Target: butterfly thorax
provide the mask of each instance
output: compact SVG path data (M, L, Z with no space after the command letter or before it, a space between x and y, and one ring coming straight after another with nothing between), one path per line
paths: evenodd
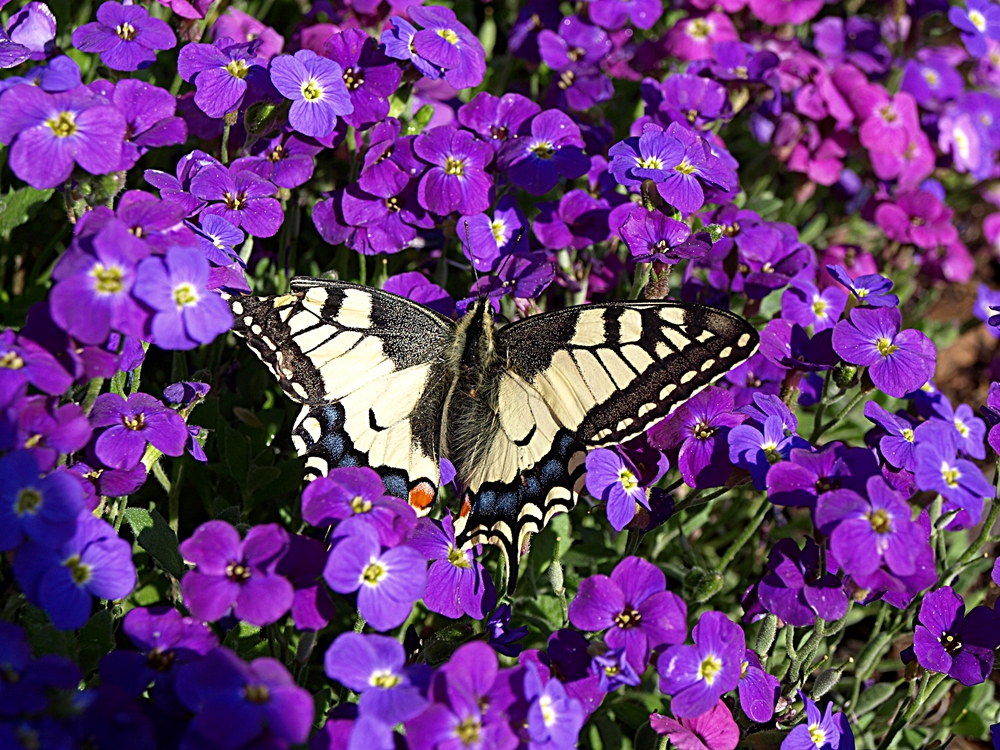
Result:
M452 461L461 476L470 476L483 447L483 438L496 428L497 410L497 394L495 328L492 308L488 301L476 300L458 322L456 334L449 358L454 381L444 406L441 442L442 453Z

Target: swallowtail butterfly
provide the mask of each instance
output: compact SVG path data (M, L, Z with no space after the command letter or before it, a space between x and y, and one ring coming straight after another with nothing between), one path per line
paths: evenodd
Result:
M487 541L500 547L507 559L511 590L516 583L518 561L531 533L540 531L554 514L572 509L584 484L586 450L624 442L641 434L715 380L751 356L760 341L753 327L737 315L707 306L673 302L645 301L592 304L539 314L497 329L489 301L475 301L457 322L406 298L365 286L314 278L295 278L289 294L267 297L232 297L229 301L236 320L234 328L272 371L289 397L303 405L293 429L293 442L314 476L339 466L370 466L382 476L388 492L408 500L420 515L428 512L439 490L441 456L451 459L464 492L455 529L462 548Z

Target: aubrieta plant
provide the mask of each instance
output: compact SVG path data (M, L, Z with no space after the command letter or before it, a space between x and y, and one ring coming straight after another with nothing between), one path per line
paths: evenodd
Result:
M825 3L820 0L312 0L0 0L0 748L104 750L556 750L913 749L1000 742L995 651L1000 646L997 467L1000 450L1000 244L1000 5L990 0ZM422 519L367 466L341 466L309 483L290 436L298 408L231 329L234 320L223 295L286 293L292 275L324 276L381 288L455 317L487 297L502 321L607 300L670 298L734 310L761 331L760 351L634 441L590 451L582 501L532 538L514 594L506 594L497 551L458 548L454 522L462 491L444 460L440 498Z

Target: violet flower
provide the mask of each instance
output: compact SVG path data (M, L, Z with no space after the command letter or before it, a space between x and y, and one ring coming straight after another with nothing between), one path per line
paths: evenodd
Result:
M765 670L758 655L752 649L746 649L741 664L741 675L738 686L739 699L742 709L752 721L759 723L768 723L773 716L775 705L780 694L780 681Z
M556 110L546 110L526 121L512 139L502 146L497 156L497 167L505 172L512 183L534 195L543 195L555 187L561 177L575 179L585 174L591 165L589 159L583 152L584 145L578 126L563 112Z
M209 164L202 169L191 179L190 190L199 199L210 202L204 213L220 215L235 226L243 228L249 234L256 237L270 237L276 234L283 221L284 217L279 201L273 197L277 192L275 185L247 170L228 169L221 165Z
M963 599L949 586L926 594L922 602L914 635L913 651L919 664L929 671L947 674L967 686L979 684L988 679L994 665L994 651L1000 644L1000 620L992 609L984 606L976 607L966 614Z
M580 250L603 241L608 237L608 208L605 202L592 196L584 190L570 190L563 194L558 203L546 202L538 204L540 212L535 218L531 225L533 233L546 248L557 250L567 248Z
M399 66L387 56L372 38L361 29L348 28L331 35L324 43L324 55L339 64L342 69L342 76L353 106L353 111L343 114L345 123L361 130L384 121L389 112L389 98L398 88L401 77Z
M620 450L599 448L588 452L586 459L586 484L588 492L596 499L606 504L608 521L616 531L620 531L633 520L639 506L649 509L649 503L646 492L646 488L640 485L639 473L631 462Z
M455 535L451 515L444 518L440 526L426 518L419 519L412 539L409 544L431 562L427 575L427 582L424 594L424 604L428 609L456 620L464 614L481 621L496 605L496 594L492 580L480 562L476 560L472 550L462 551L455 546Z
M59 547L75 534L78 516L84 505L82 488L69 472L56 471L42 477L35 459L28 450L15 450L0 458L0 476L5 477L0 493L0 551L13 551L26 539L53 548Z
M457 211L465 216L485 211L492 200L493 180L484 169L493 158L492 149L469 132L447 127L437 127L423 133L416 138L413 147L416 154L431 165L420 181L417 194L420 205L429 211L442 215Z
M12 13L7 23L6 34L12 43L25 48L30 52L30 58L34 60L44 60L56 50L55 40L57 29L57 20L55 15L44 2L31 1L27 3L19 10Z
M275 622L287 612L293 603L294 593L291 583L274 571L287 549L290 541L287 532L275 523L251 527L243 541L235 528L223 521L213 520L200 525L191 537L180 543L180 551L186 560L195 563L197 569L186 572L181 583L183 598L188 609L198 618L209 621L219 620L232 608L235 616L254 625L263 626Z
M782 317L804 327L812 325L815 333L834 327L845 309L848 296L846 292L838 287L828 286L821 292L811 280L796 276L781 296Z
M150 17L146 9L138 5L125 5L110 1L101 4L96 13L97 21L85 24L74 30L72 37L73 45L84 52L100 53L101 61L113 70L132 71L147 67L155 61L157 51L172 49L176 44L176 37L166 22L157 18Z
M485 51L479 39L462 24L451 9L443 6L410 6L407 10L410 19L423 28L413 36L412 47L421 57L444 70L443 78L456 90L480 86L485 74ZM386 53L391 57L396 57L386 45Z
M959 6L951 6L948 11L948 20L961 32L961 36L966 48L971 56L977 58L984 56L987 50L987 38L1000 42L1000 8L988 0L967 0L965 10Z
M682 643L686 636L686 605L680 597L666 590L666 578L660 569L644 560L631 555L620 562L610 576L597 575L584 579L569 609L569 619L575 627L588 631L607 631L603 637L610 648L624 647L631 665L639 672L645 669L652 650L664 645Z
M459 108L457 115L459 122L465 127L474 132L491 144L495 151L515 135L526 120L540 112L539 105L519 94L508 93L499 98L485 91L479 93L471 100Z
M994 495L993 486L973 462L957 458L957 449L953 433L945 430L932 429L920 432L914 453L916 464L914 476L918 489L939 493L944 498L946 510L961 510L955 521L958 528L967 528L979 523L982 514L984 499Z
M89 417L94 428L107 427L99 436L95 445L95 453L107 467L119 469L128 469L138 464L143 456L147 442L165 455L178 456L182 455L187 435L186 426L182 417L176 412L165 407L160 401L145 393L134 393L126 400L115 392L98 395Z
M640 29L651 29L660 18L664 9L658 0L591 0L589 7L589 15L594 22L603 28L610 30L618 29L625 25L626 21L631 21L632 25Z
M745 639L742 629L721 612L709 611L702 614L692 631L695 646L679 645L670 646L658 657L657 664L661 690L672 697L671 710L678 716L688 718L696 717L710 710L722 695L736 688L740 679L742 659L745 651Z
M781 750L854 750L854 738L845 716L841 713L833 714L833 702L828 703L823 715L815 703L800 693L806 712L806 722L794 727L781 743Z
M270 62L270 78L276 89L287 99L292 101L288 116L289 123L294 130L307 136L322 138L330 135L336 127L337 117L352 113L354 106L344 80L344 73L340 65L309 50L300 50L293 55L280 55Z
M188 44L181 48L178 57L178 71L183 79L196 85L195 104L210 118L220 118L230 112L237 110L243 105L250 83L262 84L268 77L264 59L255 55L261 43L257 41L239 44L224 36L213 44Z
M699 233L693 236L689 226L670 217L658 210L648 211L642 206L633 206L629 211L626 221L617 230L636 262L657 262L674 265L684 259L701 258L707 255L711 248L710 236L706 233Z
M827 265L826 269L836 281L848 288L858 301L876 307L896 307L899 303L899 297L889 293L893 286L893 282L889 279L877 274L863 274L852 279L844 268L838 265Z
M847 610L848 601L841 582L836 576L826 571L819 570L819 551L814 541L807 537L804 548L800 550L795 541L787 538L778 541L770 551L767 564L769 571L754 588L764 609L776 615L787 623L797 627L815 624L817 615L828 622L838 620Z

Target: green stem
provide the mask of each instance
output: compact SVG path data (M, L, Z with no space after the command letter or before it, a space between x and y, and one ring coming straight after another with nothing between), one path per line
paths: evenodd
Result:
M629 296L630 301L638 299L649 278L651 263L639 263L636 268L633 284Z
M928 697L948 675L942 674L936 674L932 677L929 673L925 673L916 694L905 711L898 715L878 746L877 750L888 750L895 738L915 716L922 708Z
M688 510L695 507L709 503L728 492L732 488L721 488L715 492L703 496L697 491L691 493L675 506L674 515L683 510Z
M231 126L225 119L221 138L220 157L222 164L227 165L229 160L228 147Z
M821 396L814 419L814 426L813 431L808 442L815 444L819 436L819 432L826 407L826 398L832 375L832 370L828 370L825 375Z
M825 424L821 426L818 432L814 431L814 436L811 440L815 440L842 420L848 413L854 409L867 394L861 391L859 391L846 406L837 413L835 417Z
M95 401L103 388L104 378L95 378L89 381L87 389L82 406L83 412L89 415Z
M178 534L179 526L179 499L181 482L183 474L183 461L176 461L168 499L168 522L171 529Z
M756 532L765 519L770 510L770 505L766 500L762 500L760 506L753 519L744 529L738 538L734 541L725 554L716 569L719 573L724 573L740 550Z

